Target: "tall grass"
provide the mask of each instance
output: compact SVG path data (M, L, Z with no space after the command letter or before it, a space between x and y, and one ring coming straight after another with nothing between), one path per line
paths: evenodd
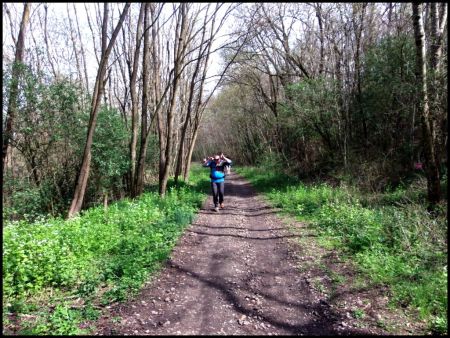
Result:
M206 196L205 192L208 186L207 177L199 166L193 166L190 184L182 182L176 189L171 181L165 198L160 198L156 192L147 192L135 200L125 199L111 205L106 211L100 206L85 211L79 216L69 220L57 218L42 219L32 223L24 221L6 223L3 229L3 291L4 327L10 325L7 313L19 315L28 314L28 318L36 318L31 322L22 321L22 333L39 334L79 334L87 332L79 329L79 323L84 320L95 319L98 314L96 309L99 305L123 300L138 290L167 257L186 226L191 222ZM81 311L74 310L72 299L82 299L83 306Z
M408 188L400 189L376 196L360 193L356 188L348 187L333 188L325 184L313 185L306 185L294 178L265 169L253 168L237 168L238 172L247 177L259 191L264 192L272 203L286 212L312 224L322 238L333 238L332 243L349 254L372 282L389 285L393 295L392 300L396 305L408 306L417 309L421 316L428 321L431 330L442 334L447 332L447 219L445 211L438 217L431 216L419 198L425 194L419 189L413 192Z

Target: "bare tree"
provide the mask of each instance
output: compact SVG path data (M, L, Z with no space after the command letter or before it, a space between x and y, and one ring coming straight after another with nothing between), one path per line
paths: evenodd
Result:
M180 77L183 69L188 43L188 32L189 26L188 19L189 7L191 6L186 3L181 3L178 10L175 30L173 67L171 71L173 78L171 82L171 92L167 110L167 120L166 118L167 127L164 133L161 116L162 115L158 114L158 126L160 142L165 137L164 148L159 148L165 153L160 159L159 188L159 192L161 196L165 195L171 167L173 160L174 132L173 128L174 124L174 118L177 96L180 84Z
M324 71L324 32L323 23L322 8L322 4L318 3L315 7L316 7L316 16L318 21L320 36L320 57L319 72L319 76L320 74L321 76Z
M215 29L216 15L219 7L216 7L214 14L212 16L211 28L207 46L207 51L205 55L205 60L203 64L203 71L200 79L199 80L199 87L194 107L192 110L190 138L187 147L187 151L184 170L183 171L183 177L185 181L189 181L189 175L192 157L204 113L206 108L217 88L219 88L223 83L226 75L229 71L230 67L235 63L237 58L241 53L248 40L249 35L251 34L250 31L245 31L242 36L239 36L237 40L220 46L218 49L223 49L238 42L237 48L234 51L229 57L229 58L221 72L217 75L219 78L214 87L207 96L206 98L203 98L203 94L207 72L208 61L211 54L212 42L220 30L229 14L234 10L240 6L239 4L229 7L217 26Z
M83 78L81 66L81 62L77 48L76 42L74 34L74 29L72 25L72 20L70 16L69 7L68 3L67 6L67 16L69 23L70 31L70 35L73 47L76 62L77 74L79 83L83 83Z
M430 64L433 70L439 71L441 64L441 59L444 30L447 23L447 3L441 3L439 10L437 4L438 3L430 3L431 29L430 40L431 38L430 49Z
M160 6L158 13L156 13L156 4L152 3L147 3L145 7L144 24L144 44L142 78L143 83L142 98L141 127L141 132L140 149L137 160L134 188L135 195L142 194L144 182L145 165L148 143L153 122L157 114L162 108L162 103L168 91L169 86L167 85L163 95L161 97L159 65L159 44L157 22L159 15L161 12L164 4ZM150 112L151 113L150 124L148 120Z
M130 72L130 83L131 105L131 131L132 135L130 145L130 191L132 196L136 196L135 187L136 163L136 150L138 134L138 94L136 90L136 81L138 72L140 57L140 48L142 39L141 34L142 26L142 22L144 18L145 5L141 3L136 32L136 40L133 61L133 65L129 64Z
M102 27L102 49L100 63L97 75L92 99L90 117L86 142L81 165L75 190L73 199L68 214L68 218L72 217L81 210L90 169L91 154L91 150L98 112L104 87L104 81L108 63L108 59L118 34L131 4L127 2L122 12L118 23L108 44L107 41L108 8L108 4L105 3Z
M194 69L191 78L189 82L189 87L186 117L182 127L181 132L177 155L177 161L175 173L175 183L177 184L178 180L178 176L181 174L183 161L185 142L186 135L191 118L192 111L195 92L195 86L197 81L197 77L199 73L200 67L203 61L203 57L210 47L212 43L211 39L205 48L203 47L205 40L206 29L206 24L208 17L208 9L205 15L202 29L202 33L196 62L194 64Z
M58 75L57 69L55 67L55 63L54 61L55 57L50 47L48 36L48 6L46 3L44 6L44 21L42 24L42 20L40 16L39 16L41 27L43 31L44 35L44 40L46 48L47 54L47 59L50 65L52 73L54 77L57 77Z
M6 117L6 124L3 135L2 153L3 165L3 173L5 170L6 158L9 144L14 132L14 122L17 112L17 103L19 91L19 80L22 64L24 59L25 45L25 39L26 31L30 15L30 3L25 3L19 32L17 39L15 57L14 62L12 67L11 84L9 91L9 99Z
M428 199L432 206L439 202L440 198L440 177L434 140L433 135L433 122L429 106L429 101L427 81L427 65L424 24L422 12L424 6L420 3L412 3L414 32L416 47L416 75L419 88L419 111L421 116L425 158L425 168L427 175L427 183Z
M133 182L133 191L135 195L141 194L143 190L146 152L148 144L148 122L149 100L150 64L149 66L150 56L150 32L149 28L150 14L150 8L153 4L146 3L144 8L145 12L144 17L144 38L143 65L142 69L143 79L142 105L141 116L141 130L140 151L138 155L138 159L135 176L135 182Z
M75 15L77 29L78 37L80 45L81 53L81 58L83 65L84 75L86 90L88 92L90 92L89 87L89 81L87 69L86 60L86 55L82 37L81 35L80 28L78 20L78 17L75 4L73 4L73 7Z

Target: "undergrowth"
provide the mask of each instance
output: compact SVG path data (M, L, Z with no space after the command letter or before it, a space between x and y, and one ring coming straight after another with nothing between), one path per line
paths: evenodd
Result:
M190 183L180 182L177 188L171 181L165 198L160 198L156 191L146 192L135 200L125 199L111 205L105 210L102 206L85 210L81 215L69 220L58 218L43 218L32 223L23 220L4 224L3 231L3 326L7 333L44 335L48 334L69 335L86 334L90 330L82 324L99 317L101 307L116 301L123 301L136 292L168 256L185 228L193 219L205 198L208 185L207 176L199 165L192 168Z
M375 283L388 285L392 291L392 303L403 307L408 306L417 310L422 319L426 320L431 331L438 334L447 334L447 219L446 210L442 203L439 216L432 216L427 212L423 198L426 195L422 189L417 188L413 191L410 187L401 187L383 194L363 194L354 187L344 186L334 188L326 184L303 184L300 180L272 170L246 167L236 170L246 177L258 191L265 193L273 205L282 209L282 211L307 221L313 225L321 239L332 238L329 242L349 254L356 262L363 273Z

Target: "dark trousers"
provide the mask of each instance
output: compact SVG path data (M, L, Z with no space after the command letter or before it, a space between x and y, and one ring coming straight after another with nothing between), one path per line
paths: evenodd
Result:
M217 205L223 203L224 197L224 182L220 182L216 183L217 182L211 182L212 191L213 195L213 201L215 206L219 206Z

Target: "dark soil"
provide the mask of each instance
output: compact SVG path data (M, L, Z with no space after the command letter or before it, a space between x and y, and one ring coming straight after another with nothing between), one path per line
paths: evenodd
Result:
M160 273L149 282L134 300L110 306L96 324L96 335L309 335L374 335L421 334L423 324L418 321L412 322L403 310L390 310L387 305L389 294L386 288L378 286L369 286L366 281L357 278L354 268L340 257L338 253L319 247L307 226L284 217L277 216L277 211L266 203L243 178L233 173L227 179L225 186L225 208L217 212L213 211L210 196L194 222L186 230Z

